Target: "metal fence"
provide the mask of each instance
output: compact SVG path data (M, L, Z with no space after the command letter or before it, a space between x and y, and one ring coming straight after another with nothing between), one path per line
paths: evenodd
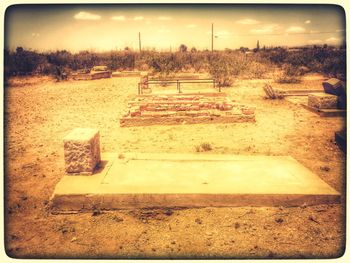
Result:
M214 79L199 79L195 80L191 79L182 79L170 80L172 79L166 80L155 79L151 79L144 83L143 84L147 85L147 89L149 85L171 84L176 84L177 89L178 93L181 93L181 84L199 83L200 84L204 83L207 84L212 84L214 89L216 88L216 83ZM138 94L142 94L142 82L138 83ZM222 87L218 86L219 90L219 92L221 92L221 88Z

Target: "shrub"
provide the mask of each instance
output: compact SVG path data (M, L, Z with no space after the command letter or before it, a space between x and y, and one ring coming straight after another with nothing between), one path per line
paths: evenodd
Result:
M201 143L201 144L195 147L196 148L196 152L198 152L211 151L212 149L212 147L210 143L204 142L206 143Z
M234 80L242 71L245 65L244 62L244 55L238 54L239 55L234 55L226 53L217 53L217 52L209 57L209 72L211 75L217 82L219 86L224 87L230 86L233 84Z
M279 83L299 83L301 80L301 75L300 70L296 67L289 64L285 64L282 69L283 69L283 71L282 73L278 73L276 77L275 75L275 81Z

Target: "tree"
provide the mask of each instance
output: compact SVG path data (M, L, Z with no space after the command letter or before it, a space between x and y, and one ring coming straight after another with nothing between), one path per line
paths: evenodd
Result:
M250 50L248 49L250 48L244 47L240 47L239 50L240 52L245 53Z
M187 52L187 46L183 44L181 44L179 48L179 52Z
M194 47L192 47L191 50L192 53L197 52L197 49Z
M260 46L259 41L258 39L256 48L253 49L253 52L258 52L260 50Z

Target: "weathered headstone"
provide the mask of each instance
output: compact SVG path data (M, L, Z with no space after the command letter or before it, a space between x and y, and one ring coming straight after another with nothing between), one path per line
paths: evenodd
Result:
M308 94L308 106L311 107L319 109L336 109L337 107L337 105L338 97L334 95L323 93L311 93L313 94Z
M340 80L335 78L332 78L322 83L325 93L336 95L338 98L337 107L340 109L345 109L346 107L346 91L345 84L344 82Z
M64 145L65 171L69 174L92 174L94 170L99 164L101 160L100 150L99 133L98 129L82 128L76 128L63 138Z

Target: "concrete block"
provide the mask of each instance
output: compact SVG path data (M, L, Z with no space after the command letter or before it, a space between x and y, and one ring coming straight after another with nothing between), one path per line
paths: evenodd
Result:
M315 93L311 94L308 94L308 106L320 109L336 109L337 107L337 105L338 97L334 95L323 93Z
M77 128L73 130L63 139L64 145L65 171L69 174L92 174L96 166L100 163L101 159L100 151L99 132L97 129L83 128Z

